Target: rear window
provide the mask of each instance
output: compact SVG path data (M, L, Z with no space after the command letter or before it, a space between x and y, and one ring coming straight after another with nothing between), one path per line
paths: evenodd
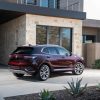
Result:
M12 53L21 54L37 54L38 52L37 48L29 47L19 47Z

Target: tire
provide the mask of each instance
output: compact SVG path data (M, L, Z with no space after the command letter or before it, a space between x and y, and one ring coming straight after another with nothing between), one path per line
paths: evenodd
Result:
M74 66L74 70L71 72L75 75L81 75L82 74L84 70L84 66L81 62L77 62Z
M25 75L23 74L13 73L14 75L15 76L19 78L23 77Z
M48 65L44 64L40 67L39 71L37 75L39 79L39 80L43 81L47 80L50 76L50 69Z

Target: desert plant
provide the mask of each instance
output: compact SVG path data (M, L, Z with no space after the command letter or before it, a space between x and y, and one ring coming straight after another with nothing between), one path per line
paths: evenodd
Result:
M98 59L96 60L95 61L93 65L93 68L96 69L100 69L100 59Z
M43 100L56 100L52 93L51 93L47 90L43 89L45 90L41 91L40 95L40 99Z
M83 94L85 91L87 87L87 84L84 85L84 87L81 87L82 78L78 80L77 78L77 81L74 82L73 78L72 81L73 82L68 82L68 84L70 88L69 90L66 86L65 88L68 92L68 94L69 92L72 96L77 97Z

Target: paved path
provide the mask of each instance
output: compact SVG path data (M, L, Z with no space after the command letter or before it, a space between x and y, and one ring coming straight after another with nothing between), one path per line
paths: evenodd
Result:
M18 79L12 75L12 73L7 69L2 69L4 68L0 69L0 100L4 100L1 98L6 97L20 95L26 94L35 93L39 92L45 88L46 89L51 90L49 91L63 89L64 86L67 86L68 88L67 82L72 80L71 79L72 77L75 81L78 78L79 79L83 77L82 85L85 85L83 84L88 83L89 87L91 85L98 85L96 84L100 83L100 70L92 70L88 69L88 70L86 69L82 75L74 76L76 75L71 75L71 73L59 73L61 74L55 73L57 74L52 75L52 77L48 79L49 80L43 82L39 81L34 78L30 76L25 76L24 78L20 79Z

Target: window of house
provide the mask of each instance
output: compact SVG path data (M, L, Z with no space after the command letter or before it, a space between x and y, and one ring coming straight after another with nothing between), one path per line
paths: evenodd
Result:
M47 42L47 27L45 26L37 26L36 31L36 43L39 44L46 44Z
M48 37L49 41L48 40L49 44L54 44L59 45L60 43L60 38L59 27L49 27L49 39Z
M59 10L60 6L60 0L56 0L56 8L58 8Z
M20 2L27 4L37 5L43 7L56 8L60 8L60 0L23 0ZM19 3L19 0L18 1Z
M55 0L49 0L49 8L55 8Z
M60 0L49 0L48 4L49 2L49 8L59 8L60 4Z
M83 35L83 43L92 43L96 42L96 36L94 35Z
M23 3L28 4L37 5L37 0L22 0Z
M54 27L52 26L43 26L39 25L38 27L37 25L36 33L37 31L36 36L36 43L39 44L53 44L60 45L67 49L71 51L72 49L72 29L70 28Z
M48 0L40 0L40 6L44 7L48 7Z
M33 4L36 5L37 5L37 0L33 0Z
M61 37L61 45L65 48L69 50L73 49L72 48L71 44L72 46L72 34L71 30L72 32L71 28L61 28L60 31L61 33L59 34L63 35Z

